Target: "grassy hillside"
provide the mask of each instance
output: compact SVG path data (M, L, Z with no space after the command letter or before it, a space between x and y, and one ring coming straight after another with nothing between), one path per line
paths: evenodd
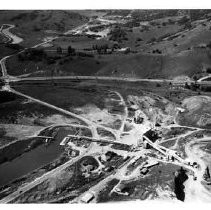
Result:
M8 73L11 75L39 76L54 75L64 76L69 75L93 75L147 78L168 78L172 79L178 76L187 76L192 77L196 74L202 74L206 69L211 68L211 52L208 47L210 42L211 28L211 15L208 10L191 11L191 13L179 10L142 10L128 11L124 10L96 11L83 10L65 11L46 11L0 11L0 23L11 23L17 25L12 31L24 39L23 45L30 46L41 42L43 38L55 36L71 29L88 21L89 18L95 16L105 16L120 15L125 16L129 15L129 22L117 23L108 26L110 31L107 37L96 39L82 31L81 34L75 35L61 36L55 40L48 46L40 47L47 55L39 59L30 58L22 59L15 55L7 60ZM102 52L97 50L93 51L93 46L97 46L99 50L105 44L109 50ZM67 48L70 46L75 49L76 55L68 55ZM129 47L130 53L119 52L119 48L124 48ZM56 50L61 47L64 52L60 53ZM88 54L82 56L76 53Z
M195 74L202 73L203 70L211 66L211 51L208 49L195 49L186 51L173 55L143 54L143 53L124 55L125 54L115 55L104 55L89 57L77 56L79 55L71 56L65 56L58 59L55 63L51 64L44 58L41 60L19 60L17 55L12 57L7 60L8 73L11 75L20 75L34 73L29 76L40 75L38 76L47 75L51 75L52 71L54 75L89 75L132 77L143 78L168 78L172 79L178 76L182 75L191 77Z
M27 46L32 46L32 45L40 42L43 38L43 37L55 35L55 32L60 32L58 33L64 32L80 25L88 21L88 18L75 12L69 11L60 10L56 10L50 11L52 10L26 11L17 11L0 11L0 24L13 24L17 26L12 31L24 39L23 44Z
M178 117L178 121L183 125L199 126L200 127L210 129L211 127L211 123L210 112L211 112L210 108L211 102L210 97L204 96L193 96L191 97L185 98L182 102L182 106L187 109L186 110L184 113L180 113Z
M115 61L111 62L100 70L97 75L118 76L123 76L143 78L173 78L177 76L184 75L191 77L196 73L202 72L203 66L211 66L210 51L205 49L193 49L195 50L186 51L178 54L172 55L160 55L144 54L130 55L123 58L116 59Z

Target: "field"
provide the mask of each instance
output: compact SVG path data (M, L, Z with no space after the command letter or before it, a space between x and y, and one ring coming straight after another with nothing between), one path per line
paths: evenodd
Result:
M0 114L1 114L0 121L1 119L0 129L0 133L1 139L0 146L3 146L9 143L19 140L24 140L33 135L37 133L38 134L40 130L47 126L53 125L61 123L80 123L80 121L70 117L64 114L36 103L31 102L21 97L18 97L12 94L1 92Z
M17 90L21 92L29 95L33 97L44 101L67 110L72 110L75 108L85 106L89 100L89 104L94 104L100 108L104 108L104 106L103 97L106 92L103 90L99 88L94 86L90 87L84 86L80 86L80 84L70 83L70 84L74 86L70 87L66 86L65 84L61 86L55 86L51 85L47 86L46 85L42 86L43 85L35 86L28 85L24 86L16 87ZM75 89L75 85L77 85L76 87Z

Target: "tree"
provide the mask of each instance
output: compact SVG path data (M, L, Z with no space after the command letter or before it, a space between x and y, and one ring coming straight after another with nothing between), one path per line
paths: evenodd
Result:
M59 45L59 47L57 47L57 52L58 54L62 54L62 49Z
M207 45L207 47L211 49L211 43L210 41Z
M69 56L70 55L71 55L75 53L75 49L70 46L69 45L67 51Z
M198 78L197 77L195 74L193 77L194 82L196 83Z

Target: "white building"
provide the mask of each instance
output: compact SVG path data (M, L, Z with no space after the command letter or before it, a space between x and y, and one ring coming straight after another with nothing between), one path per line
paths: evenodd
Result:
M81 202L88 203L95 197L93 193L91 192L87 192L86 194L82 196L81 201Z

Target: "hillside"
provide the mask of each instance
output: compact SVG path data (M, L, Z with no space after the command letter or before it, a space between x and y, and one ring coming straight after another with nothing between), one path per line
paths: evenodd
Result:
M193 49L195 50L184 51L184 52L172 55L160 55L144 54L130 55L123 58L116 59L101 69L98 73L98 75L115 76L123 76L143 78L168 78L172 79L177 76L184 75L191 77L197 73L202 73L203 70L209 66L211 66L211 61L210 56L211 51L204 49Z
M49 36L55 36L56 32L62 33L72 29L88 21L87 17L71 11L57 10L39 10L29 11L21 10L17 11L0 11L0 24L12 24L16 26L12 31L13 32L24 39L23 45L30 46L40 42L44 37Z
M148 78L166 78L173 79L179 76L184 76L193 77L194 75L201 74L211 67L211 51L208 49L196 49L198 48L171 55L146 54L142 53L123 55L105 55L89 57L79 56L81 55L68 56L64 54L64 57L59 58L57 61L51 64L48 58L44 58L40 60L20 60L18 56L14 56L7 60L8 74L17 76L30 74L28 76L39 75L51 75L53 70L54 75L91 75L106 76Z
M20 44L29 47L41 42L44 38L60 36L47 46L39 47L43 52L43 56L39 59L24 55L22 57L14 56L8 59L6 64L10 75L34 76L57 75L61 76L72 75L90 75L145 78L166 78L173 79L179 76L187 76L191 78L195 76L203 76L211 66L210 52L211 16L208 10L193 10L190 12L187 10L102 10L94 10L54 11L49 10L45 11L0 11L0 23L9 23L17 25L11 31L25 40ZM75 33L63 35L60 34L80 25ZM76 53L73 56L67 53L68 47L72 47ZM104 36L100 37L97 32L107 31ZM129 48L129 52L124 52L124 48ZM61 54L57 51L61 47Z

